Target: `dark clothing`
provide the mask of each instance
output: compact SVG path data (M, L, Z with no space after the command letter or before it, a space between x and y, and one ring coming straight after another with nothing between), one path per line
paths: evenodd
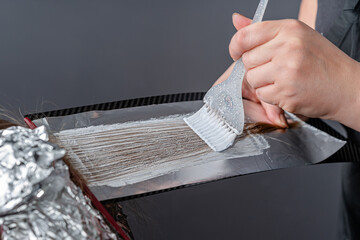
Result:
M318 13L316 23L316 27L317 31L321 33L344 52L354 59L360 62L360 24L359 20L360 8L359 0L318 0Z
M360 61L360 46L359 42L360 38L359 12L359 7L358 0L345 0L342 13L338 15L333 24L326 33L324 31L324 36L328 38L332 42L347 54L354 59Z
M321 33L344 52L352 58L360 62L360 0L318 0L318 10L316 22L316 30ZM360 133L351 129L346 127L349 140L360 146Z
M360 61L360 5L359 0L319 0L318 2L319 6L316 26L317 30L343 51L355 60ZM349 140L360 146L360 133L351 129L346 127L348 134Z
M318 0L318 9L316 23L316 30L322 34L333 43L348 55L354 59L360 62L360 0ZM360 147L360 133L351 129L346 127L347 129L349 140L359 145Z
M343 9L345 0L318 0L318 9L316 23L316 30L320 33L328 33L330 28L331 28L334 23L336 19L338 19Z
M321 33L343 51L355 60L360 61L360 0L318 0L318 10L316 22L316 30ZM343 196L342 201L342 225L340 233L340 239L360 239L360 164L354 164L343 170L342 179ZM360 133L349 128L347 128L348 136L348 140L360 145Z

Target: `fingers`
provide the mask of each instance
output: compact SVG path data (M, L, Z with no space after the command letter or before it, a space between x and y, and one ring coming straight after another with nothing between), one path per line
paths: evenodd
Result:
M255 102L259 103L260 102L256 95L255 90L249 84L246 79L246 75L244 81L243 79L242 92L242 97L252 101ZM231 73L234 67L235 63L232 63L228 69L219 77L213 85L214 86L221 83L227 79Z
M260 103L255 103L255 102L244 99L243 101L244 111L246 118L253 122L260 122L264 123L273 124L273 123L268 117L264 109Z
M284 114L284 112L282 109L275 105L272 105L262 101L261 103L265 111L267 116L272 123L276 125L284 128L288 127L288 124Z
M272 84L256 89L256 94L260 101L273 105L279 105L278 95L279 95L275 85L273 84Z
M255 89L251 87L249 83L247 82L246 75L243 81L242 90L242 97L246 99L250 100L256 103L261 103L256 95Z
M242 28L235 34L231 40L229 47L229 51L232 58L235 60L239 59L243 53L263 44L271 40L276 36L280 29L279 21L273 21L271 22L264 22L252 24Z
M271 123L284 128L288 126L283 110L276 106L259 100L257 93L264 100L270 97L273 91L270 87L270 90L264 89L267 87L271 86L271 85L261 88L256 91L250 85L247 80L247 76L246 74L243 84L242 89L242 93L244 100L244 108L246 113L253 121L258 122L264 122ZM233 63L219 78L214 84L214 86L224 81L228 78L232 71L235 63ZM261 105L258 104L261 102ZM257 107L262 106L263 107Z
M237 31L238 30L242 28L251 24L252 20L238 13L234 13L232 16L232 18L233 24Z
M278 53L279 49L281 49L281 46L273 40L270 41L264 44L254 48L242 54L242 60L247 70L260 66L269 62L272 61L273 57Z
M276 68L272 62L270 62L252 69L248 70L247 75L247 80L251 87L255 89L261 88L268 85L273 84L275 80Z

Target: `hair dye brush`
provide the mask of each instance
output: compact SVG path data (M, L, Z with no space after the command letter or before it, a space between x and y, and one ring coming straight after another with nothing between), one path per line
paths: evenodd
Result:
M191 116L184 119L188 126L215 151L223 151L232 145L235 140L236 136L242 134L244 126L244 112L242 98L242 84L245 73L245 68L241 58L236 63L228 79L221 83L211 88L206 94L204 98L204 106L197 112ZM258 6L253 19L253 23L259 22L262 20L268 1L269 0L261 0Z

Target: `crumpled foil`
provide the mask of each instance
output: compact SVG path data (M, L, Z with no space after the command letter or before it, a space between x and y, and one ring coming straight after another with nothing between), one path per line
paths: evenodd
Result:
M11 127L0 132L0 239L117 239L117 235L107 226L99 212L92 207L90 201L70 179L68 168L62 161L56 161L64 157L65 151L57 146L48 142L48 136L43 126L33 130L20 127Z

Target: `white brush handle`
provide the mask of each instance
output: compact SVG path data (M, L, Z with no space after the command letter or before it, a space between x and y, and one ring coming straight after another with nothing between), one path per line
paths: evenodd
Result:
M188 125L188 126L215 151L223 151L232 145L237 135L239 135L243 132L244 124L244 113L242 97L242 84L246 69L241 59L239 59L236 63L230 75L227 80L211 88L207 93L204 98L205 105L197 112L191 116L183 119ZM261 21L263 17L267 4L268 0L261 0L259 4L253 19L253 23Z
M245 73L245 68L241 58L236 61L235 65L230 75L227 80L211 88L204 97L204 101L211 109L215 109L218 114L222 117L235 133L239 135L243 132L244 120L244 112L242 98L242 84ZM269 0L261 0L258 6L253 19L253 23L262 21L268 1Z
M260 0L260 2L258 6L254 16L253 19L252 23L254 23L261 22L262 20L267 6L268 0Z

